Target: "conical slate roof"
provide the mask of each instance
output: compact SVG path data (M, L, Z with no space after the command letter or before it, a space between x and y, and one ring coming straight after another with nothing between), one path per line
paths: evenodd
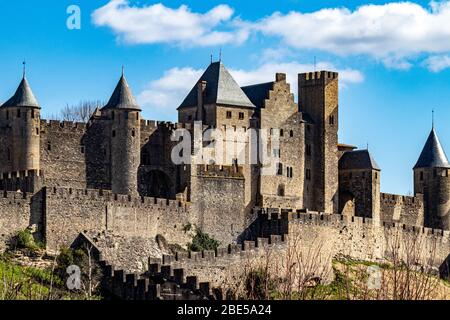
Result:
M449 163L446 155L442 147L438 137L433 127L429 135L421 153L417 162L413 169L420 168L431 168L435 167L444 168L450 168L450 164Z
M4 103L1 107L27 107L40 108L40 107L28 83L27 78L23 77L15 93L9 100Z
M102 109L122 109L141 110L136 101L123 74L122 75L109 101Z
M204 104L219 104L254 108L255 107L225 67L221 62L216 62L210 64L197 83L200 81L206 81L206 90ZM197 106L197 85L195 85L178 108Z
M342 170L365 169L380 170L380 168L368 150L356 150L354 151L348 151L344 153L341 157L339 161L339 169Z

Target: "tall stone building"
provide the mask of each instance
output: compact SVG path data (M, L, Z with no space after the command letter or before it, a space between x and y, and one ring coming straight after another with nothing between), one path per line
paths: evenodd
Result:
M178 107L178 123L160 122L145 120L123 73L106 106L96 109L87 124L40 119L40 106L24 76L12 98L0 105L0 189L5 192L5 201L0 201L0 212L17 212L15 223L15 228L0 228L2 236L29 224L36 225L43 239L53 248L59 240L69 241L82 230L113 230L127 236L163 234L177 243L185 244L188 240L185 229L194 224L225 244L246 239L246 232L255 221L257 212L264 210L316 211L327 215L334 214L371 218L377 223L390 222L450 230L449 210L450 188L448 174L450 166L433 128L414 170L414 197L380 193L381 170L368 150L356 150L353 146L339 143L339 78L337 72L325 71L298 74L298 103L284 74L276 73L273 81L240 87L221 61L210 64ZM179 149L180 143L195 148ZM26 193L18 200L17 195L17 190ZM174 156L182 158L181 162L174 161Z

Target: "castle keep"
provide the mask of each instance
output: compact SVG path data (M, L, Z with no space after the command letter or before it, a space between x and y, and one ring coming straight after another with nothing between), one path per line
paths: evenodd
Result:
M341 239L342 235L333 233L344 223L355 223L349 230L376 230L367 227L368 222L381 230L386 226L404 225L441 237L440 256L443 261L449 253L450 207L450 165L433 127L414 169L414 196L386 194L380 191L381 170L368 150L359 150L338 140L339 114L338 73L327 71L298 74L298 103L284 74L276 73L274 81L243 87L239 86L221 62L213 62L207 69L178 107L178 123L160 122L145 120L123 74L106 105L93 113L88 123L61 122L40 119L41 108L24 75L14 96L0 106L0 248L17 231L33 226L36 238L44 241L49 252L70 244L81 234L92 232L117 235L136 244L143 239L154 239L156 235L163 235L169 242L184 245L191 239L184 230L186 225L195 225L224 244L242 243L255 237L255 225L261 225L270 212L278 212L279 222L264 235L285 235L295 224L295 220L305 219L310 222L301 226L303 234L330 220L329 234ZM231 164L216 163L198 164L192 161L192 154L184 154L185 162L177 165L172 160L172 152L179 141L174 136L182 136L181 129L194 134L195 124L202 123L202 131L210 128L234 132L245 132L253 128L268 132L269 146L257 146L277 158L275 174L262 174L264 163L240 163L234 159ZM321 217L316 225L307 218L308 212L317 212ZM246 152L254 146L244 139L243 148ZM275 136L280 141L276 149L271 143ZM368 243L368 237L360 237L361 243ZM151 256L143 246L141 254ZM129 250L125 244L116 250Z

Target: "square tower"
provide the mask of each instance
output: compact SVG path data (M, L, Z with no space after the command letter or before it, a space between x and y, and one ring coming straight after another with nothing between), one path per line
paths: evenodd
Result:
M308 137L312 142L311 151L313 159L312 164L312 168L305 168L308 172L314 189L312 193L314 199L308 202L314 205L310 209L328 213L338 213L338 151L337 147L338 143L338 73L327 71L321 71L298 74L298 79L299 109L310 117L313 123L312 130L307 130L305 134L310 136Z

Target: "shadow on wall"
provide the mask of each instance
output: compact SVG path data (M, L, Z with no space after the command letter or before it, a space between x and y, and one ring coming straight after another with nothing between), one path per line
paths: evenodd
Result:
M108 156L107 143L106 138L104 135L104 126L98 121L93 121L91 125L88 127L86 132L82 139L81 146L80 145L81 151L85 156L86 170L86 183L88 189L111 189L110 180L110 170L109 172L110 163Z
M439 268L439 273L441 278L450 281L450 253L445 260L441 265Z

